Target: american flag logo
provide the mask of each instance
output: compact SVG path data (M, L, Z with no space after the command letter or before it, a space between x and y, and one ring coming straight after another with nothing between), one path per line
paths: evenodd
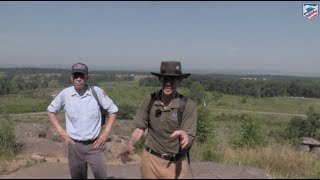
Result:
M318 3L303 3L303 16L309 19L313 19L317 17L318 15Z

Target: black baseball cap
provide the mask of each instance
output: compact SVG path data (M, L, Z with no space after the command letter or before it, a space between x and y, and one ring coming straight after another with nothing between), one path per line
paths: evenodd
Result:
M72 74L75 73L79 72L80 73L84 73L82 74L88 75L88 69L87 65L86 65L82 63L77 63L73 65L72 68Z

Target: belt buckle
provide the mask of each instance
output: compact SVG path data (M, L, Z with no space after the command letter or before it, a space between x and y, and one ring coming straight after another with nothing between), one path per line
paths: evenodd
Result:
M171 161L172 157L175 162L175 155L169 154L161 154L161 158L164 159L165 159L166 156L170 158Z

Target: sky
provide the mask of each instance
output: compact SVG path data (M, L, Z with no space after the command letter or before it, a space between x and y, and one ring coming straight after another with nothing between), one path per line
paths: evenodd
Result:
M319 56L320 48L320 16L310 20L303 15L303 3L311 3L308 1L149 1L6 1L0 1L0 67L15 66L59 66L70 68L72 64L79 62L85 63L92 68L138 68L146 70L159 70L161 61L180 61L182 65L182 72L196 70L214 73L220 70L232 70L244 73L251 71L263 72L298 73L307 74L320 72L320 60Z

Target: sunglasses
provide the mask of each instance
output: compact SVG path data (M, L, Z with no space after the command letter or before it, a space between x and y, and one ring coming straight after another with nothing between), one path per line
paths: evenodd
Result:
M76 79L80 77L82 79L83 79L85 78L85 74L81 73L74 73L73 76L74 79Z
M180 80L180 78L178 77L161 77L160 80L162 82L166 82L170 81L171 82L176 82Z

